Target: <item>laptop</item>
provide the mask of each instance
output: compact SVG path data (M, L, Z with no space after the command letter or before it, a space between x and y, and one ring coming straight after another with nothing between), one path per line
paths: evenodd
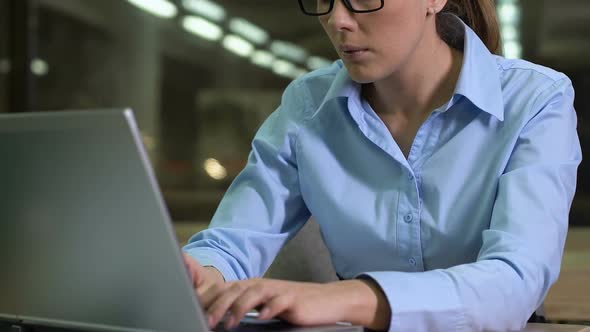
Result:
M193 291L173 229L131 109L115 110L77 111L7 114L0 115L0 260L0 331L25 331L32 327L36 331L181 331L202 332L209 331L205 316ZM255 320L236 328L245 331L273 330L290 331L362 331L360 327L338 325L314 328L302 328L283 323L275 324L258 324Z

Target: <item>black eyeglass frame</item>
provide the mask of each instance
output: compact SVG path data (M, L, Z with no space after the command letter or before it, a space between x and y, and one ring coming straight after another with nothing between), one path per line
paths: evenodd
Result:
M319 13L314 13L306 11L305 6L304 8L303 0L298 0L299 5L303 13L310 16L321 16L329 14L333 9L334 5L334 2L339 0L332 0L330 1L330 5L327 11ZM379 0L381 1L381 5L377 8L368 10L358 10L354 9L350 2L350 0L342 0L346 8L350 11L354 13L368 13L377 11L383 8L384 6L384 0Z

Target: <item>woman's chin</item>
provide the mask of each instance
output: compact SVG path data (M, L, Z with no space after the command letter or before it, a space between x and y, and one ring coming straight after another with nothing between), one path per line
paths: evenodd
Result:
M368 75L370 74L351 72L349 70L349 74L352 80L356 82L356 83L363 84L371 83L376 81L376 75Z
M353 81L358 82L356 83L362 84L371 83L377 81L380 77L378 73L374 71L370 70L370 68L347 64L345 63L348 72Z

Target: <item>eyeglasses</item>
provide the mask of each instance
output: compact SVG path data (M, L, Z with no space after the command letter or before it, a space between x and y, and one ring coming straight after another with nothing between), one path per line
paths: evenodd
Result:
M334 6L335 0L299 0L299 4L301 9L306 15L317 16L325 15L331 12ZM356 13L367 13L377 11L383 8L384 4L384 0L342 0L346 8L350 11Z

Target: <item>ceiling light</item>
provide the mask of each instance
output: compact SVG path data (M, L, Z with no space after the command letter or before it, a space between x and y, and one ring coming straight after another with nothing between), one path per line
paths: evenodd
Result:
M225 168L221 164L218 160L211 158L210 158L206 160L205 161L203 165L205 172L212 178L216 180L221 180L227 177L227 172Z
M190 32L198 36L211 41L216 41L222 38L223 34L223 30L217 25L203 18L194 16L188 16L183 19L182 25L185 29Z
M287 42L283 41L273 41L270 46L270 50L276 55L280 57L283 57L290 60L298 62L304 62L307 57L307 52L302 48L292 43Z
M504 44L504 56L507 58L516 59L521 58L522 54L522 47L520 43L515 41L509 41L505 43Z
M176 6L172 3L166 0L126 0L130 3L141 9L159 17L166 18L172 18L176 16L178 11Z
M240 18L234 18L230 20L229 29L233 32L240 35L245 38L255 43L260 45L265 43L269 40L269 36L267 32L261 28L255 25L244 19Z
M182 3L185 8L190 11L194 13L202 16L206 18L214 21L219 22L223 21L226 17L226 10L221 6L215 2L208 0L183 0Z
M271 53L267 51L261 50L256 50L251 56L251 62L254 64L264 68L272 68L273 63L275 59L275 56Z
M292 72L294 76L291 78L294 78L295 79L308 73L309 71L306 70L301 68L296 68L296 70Z
M518 31L515 26L511 25L505 25L501 30L502 38L504 41L508 41L515 40L519 39L519 35Z
M329 60L321 57L315 56L310 56L307 60L307 67L311 69L312 70L314 70L325 67L329 66L333 63Z
M223 43L224 48L231 52L235 54L243 57L247 57L251 55L254 50L254 46L251 43L240 37L235 35L227 35L223 40L222 45Z
M278 75L281 76L292 79L295 79L302 75L306 74L307 72L306 70L299 68L292 63L284 60L277 60L273 62L272 68L273 72Z
M277 61L273 62L272 68L274 73L283 76L287 76L289 72L290 72L295 69L295 65L287 61L283 60L275 60Z
M49 66L46 61L45 61L41 59L37 58L31 61L30 68L33 73L38 76L42 76L46 75L49 71Z
M500 21L504 24L513 24L518 22L520 18L520 8L516 4L512 3L507 3L498 5L498 13Z

